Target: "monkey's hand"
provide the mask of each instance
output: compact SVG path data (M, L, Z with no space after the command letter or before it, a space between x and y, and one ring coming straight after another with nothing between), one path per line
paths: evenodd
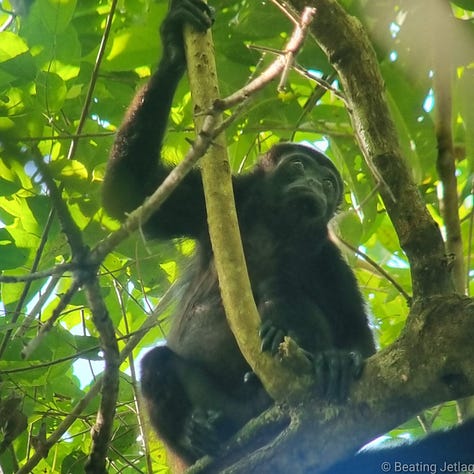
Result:
M278 352L280 344L284 341L284 337L288 335L286 331L280 327L278 327L271 319L267 319L262 321L260 328L259 335L261 339L261 351L269 351L272 355L276 355Z
M326 399L336 402L344 402L347 398L352 382L360 376L364 365L364 360L361 354L357 351L335 350L326 350L312 353L302 348L313 366L316 383L317 391L320 396ZM269 319L262 321L259 334L262 342L261 347L261 351L269 351L275 356L278 352L279 346L284 340L285 336L291 336L298 344L298 339L292 335L291 331L286 331Z
M343 402L347 399L352 382L360 376L362 372L364 364L364 360L361 354L357 351L333 350L327 350L313 354L307 354L313 365L316 382L317 390L320 395L325 398L337 402Z
M168 13L162 24L160 29L163 51L163 61L165 61L170 65L184 68L186 63L184 50L183 31L183 27L185 23L189 24L200 32L204 32L211 27L214 21L214 10L201 0L171 0Z

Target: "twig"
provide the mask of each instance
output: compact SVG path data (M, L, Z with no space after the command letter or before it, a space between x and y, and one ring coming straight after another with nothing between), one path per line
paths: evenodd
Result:
M280 57L271 64L255 79L238 91L230 95L226 98L215 101L213 109L220 112L230 108L239 103L243 102L251 95L257 92L283 72L290 62L292 63L293 59L302 47L309 26L315 14L315 8L306 7L303 11L300 21L294 31Z
M78 265L74 263L68 262L69 263L59 264L51 268L44 270L33 272L23 275L0 275L0 283L11 283L32 282L40 279L44 279L56 275L60 275L68 271L73 271L78 269Z
M1 10L10 15L2 25L0 25L0 32L3 32L7 30L15 20L16 16L14 13L8 12L5 10Z
M54 208L52 209L49 214L42 234L40 243L36 252L34 260L30 272L35 273L38 267L46 245L55 214ZM16 323L21 313L30 289L32 281L30 279L23 288L21 295L14 311L11 317L11 321L12 327ZM5 334L0 347L0 360L8 345L13 332L13 328L9 328Z
M40 136L26 137L18 137L17 141L26 143L31 142L47 141L68 140L77 140L87 138L106 138L115 135L115 132L110 131L110 132L84 133L67 134L59 135Z
M91 430L92 442L92 447L86 467L86 472L99 474L106 473L106 464L107 452L112 433L118 395L120 358L117 341L115 334L115 329L104 302L97 276L95 274L85 285L86 294L91 309L93 322L100 335L102 349L104 353L105 367L103 374L103 388L101 392L101 400L95 424Z
M294 11L289 9L287 5L283 5L277 0L271 0L272 3L286 16L292 21L294 25L298 26L300 22L298 16Z
M79 280L75 279L67 291L61 298L58 304L55 308L51 316L42 326L40 331L35 338L31 339L27 345L22 350L21 354L24 359L28 359L34 351L39 346L61 315L63 311L69 303L74 295L81 285Z
M341 100L347 105L347 101L345 95L340 91L332 87L330 83L322 78L318 77L309 70L297 64L294 66L294 70L305 77L312 80L318 84L321 88L332 93ZM336 77L334 73L331 77L332 78Z
M80 262L87 251L83 242L81 231L73 219L65 202L62 198L62 191L56 184L51 174L50 169L46 163L39 149L35 146L31 150L33 156L33 160L41 175L43 181L48 189L54 207L57 213L63 231L73 254L73 260Z
M36 303L32 309L26 315L20 327L14 337L20 337L24 336L26 332L31 325L35 320L36 315L40 313L43 307L58 283L60 277L56 276L53 278L51 278L45 290L41 290L41 295Z
M412 298L396 280L369 256L340 237L336 235L334 236L338 241L357 255L362 258L370 265L374 268L377 273L378 273L390 282L404 298L409 306L411 306Z
M75 153L83 128L88 117L90 104L92 100L97 79L109 36L118 0L113 0L111 4L109 13L108 13L104 32L102 36L93 70L91 76L88 89L75 135L77 138L73 138L71 142L67 157L67 159L72 159Z
M99 393L102 387L102 377L92 384L87 394L76 405L66 417L62 421L59 426L55 429L47 439L43 447L46 449L50 449L56 443L60 441L62 437L81 414L88 405ZM15 474L29 474L33 472L35 467L42 459L40 452L35 452L21 468Z

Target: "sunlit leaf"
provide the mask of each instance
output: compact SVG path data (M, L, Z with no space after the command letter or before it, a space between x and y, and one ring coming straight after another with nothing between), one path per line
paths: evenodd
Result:
M28 51L28 46L24 40L20 37L13 33L6 31L2 31L4 32L0 32L0 64L19 55Z
M49 113L57 111L61 108L66 97L67 89L66 85L61 77L54 73L41 71L36 78L36 91L39 104Z
M51 32L60 33L67 27L73 16L76 5L76 0L38 0L38 10L41 14L42 21Z

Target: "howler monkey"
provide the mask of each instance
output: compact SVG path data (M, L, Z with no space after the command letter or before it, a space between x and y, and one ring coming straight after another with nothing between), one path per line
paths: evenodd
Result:
M351 381L360 373L363 359L375 353L375 346L355 277L328 236L327 225L342 200L343 185L340 175L329 159L313 148L285 142L275 146L262 156L253 172L233 178L236 205L253 294L260 312L262 349L275 353L285 335L290 335L307 353L314 366L318 389L323 396L336 401L345 400ZM177 308L165 346L156 347L146 354L142 363L142 393L148 404L151 422L162 438L179 457L190 464L203 455L217 453L220 445L252 418L269 406L272 402L255 376L247 377L251 370L240 352L226 321L221 299L206 222L206 213L200 172L194 170L188 174L179 188L144 225L145 233L152 238L191 237L197 241L196 254L192 265L184 276L184 295ZM103 187L103 205L112 217L122 219L152 193L168 174L169 169L159 158L175 89L185 70L182 25L187 22L204 32L213 22L211 9L199 0L172 0L169 12L161 27L163 53L156 72L134 99L117 134L108 165Z

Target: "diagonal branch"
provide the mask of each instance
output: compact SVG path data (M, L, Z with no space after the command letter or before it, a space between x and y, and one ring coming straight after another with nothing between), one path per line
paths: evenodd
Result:
M119 379L118 346L113 325L103 301L100 291L97 274L97 266L87 266L89 251L83 240L81 232L71 215L62 195L61 189L57 186L39 150L35 148L33 152L34 161L47 187L62 228L65 234L72 252L72 260L79 265L79 270L75 271L73 283L61 301L61 305L56 310L37 338L33 339L26 349L30 350L36 346L49 328L53 325L65 305L81 285L84 286L90 305L93 321L100 335L101 345L104 352L105 366L100 407L98 412L96 424L92 433L93 441L88 468L89 473L105 473L105 462L109 441L111 437L118 391Z
M449 293L453 290L446 258L443 240L437 226L426 209L416 185L402 156L398 138L385 96L384 85L373 48L364 29L358 20L347 13L336 0L316 0L318 14L311 26L312 32L338 74L348 105L348 109L359 144L368 165L376 179L381 183L380 192L387 211L395 227L402 247L410 262L414 296L419 297ZM307 4L306 0L292 0L291 4L298 9Z

